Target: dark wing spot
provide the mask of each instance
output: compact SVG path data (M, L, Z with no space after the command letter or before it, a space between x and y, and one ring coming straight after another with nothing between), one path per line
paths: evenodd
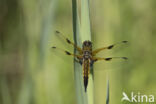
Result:
M68 55L70 55L72 54L67 51L64 52Z
M60 32L56 30L56 33L60 33Z
M56 48L54 45L52 48Z
M68 39L65 40L70 44L72 42Z
M125 57L121 57L126 60L129 58Z
M127 43L129 41L122 41L123 43Z
M113 45L112 45L107 48L110 49L111 49L115 46Z
M105 58L106 61L109 61L113 58Z

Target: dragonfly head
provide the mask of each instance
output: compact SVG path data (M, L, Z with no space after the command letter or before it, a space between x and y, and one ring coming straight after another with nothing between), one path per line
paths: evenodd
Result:
M92 42L88 40L83 42L83 47L82 45L83 49L84 50L90 50L91 52L92 48Z

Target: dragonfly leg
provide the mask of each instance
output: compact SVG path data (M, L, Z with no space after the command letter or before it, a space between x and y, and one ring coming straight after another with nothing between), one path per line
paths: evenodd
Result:
M81 65L82 65L82 63L81 59L77 59L75 58L74 60Z

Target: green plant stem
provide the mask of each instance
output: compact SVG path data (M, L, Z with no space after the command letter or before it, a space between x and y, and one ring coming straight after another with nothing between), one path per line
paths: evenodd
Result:
M73 16L73 26L74 40L75 44L79 45L77 46L82 46L82 43L86 40L90 40L91 42L91 33L90 26L89 9L89 1L87 0L81 0L81 6L82 4L81 11L81 23L80 25L79 17L78 13L77 2L76 0L72 0ZM85 92L83 83L83 79L82 70L83 70L81 65L75 61L74 62L74 72L76 88L77 100L77 104L94 104L93 93L93 88L94 90L93 83L93 68L91 69L90 78L89 76L89 81L88 85L87 92ZM74 51L75 55L76 53L76 48Z

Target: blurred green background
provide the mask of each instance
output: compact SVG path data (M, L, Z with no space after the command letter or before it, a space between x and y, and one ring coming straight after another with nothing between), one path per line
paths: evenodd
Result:
M72 24L72 11L71 0L0 0L0 104L76 104L76 100L74 82L73 58L65 55L60 52L52 50L50 46L56 46L68 50L72 53L73 49L71 45L66 44L64 40L61 39L54 34L54 30L59 30L67 37L73 41ZM122 93L123 91L129 94L133 91L137 93L138 91L142 94L151 94L156 95L156 70L155 72L156 64L156 49L155 47L156 43L155 39L156 39L156 0L90 0L90 12L92 28L93 49L99 48L105 46L124 40L128 40L130 42L126 45L119 45L111 50L107 50L98 54L99 57L120 56L126 56L130 59L128 61L116 60L109 62L102 61L95 63L94 68L95 104L105 104L107 80L109 79L110 85L110 104L121 104Z

